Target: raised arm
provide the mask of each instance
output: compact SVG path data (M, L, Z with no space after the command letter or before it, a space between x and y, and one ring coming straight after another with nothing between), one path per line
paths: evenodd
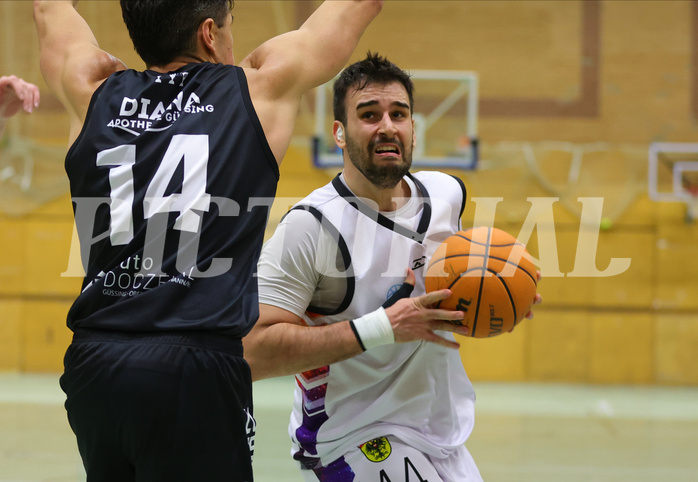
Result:
M249 81L252 99L277 160L281 160L289 142L301 97L309 90L327 82L337 75L349 59L365 29L382 9L383 0L325 0L299 29L274 37L256 49L239 64L245 68Z
M365 29L381 10L383 0L325 0L299 29L275 37L264 43L242 61L240 66L274 74L267 79L272 95L299 97L309 90L332 79L348 61Z
M34 0L34 15L39 41L41 72L47 84L68 112L70 119L70 144L74 141L82 127L92 95L102 82L112 73L126 68L123 63L100 48L90 28L75 8L77 1L43 0Z

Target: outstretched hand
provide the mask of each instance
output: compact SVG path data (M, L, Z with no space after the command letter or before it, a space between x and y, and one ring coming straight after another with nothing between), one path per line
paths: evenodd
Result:
M13 116L23 109L25 112L30 113L39 105L40 97L39 88L35 85L27 82L15 76L4 76L0 78L0 119L7 119Z
M437 302L447 299L451 294L451 290L445 289L425 294L421 296L401 299L385 310L392 326L396 343L424 340L435 343L445 347L457 349L461 345L437 335L434 331L447 331L466 336L470 333L468 328L458 324L464 317L464 312L432 308ZM405 282L413 285L415 281L414 273L409 269Z

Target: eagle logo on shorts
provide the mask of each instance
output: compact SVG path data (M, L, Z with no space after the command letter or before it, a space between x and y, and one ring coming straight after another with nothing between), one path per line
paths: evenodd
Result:
M359 447L360 449L369 461L377 463L386 460L391 455L392 449L387 437L379 437L363 444Z

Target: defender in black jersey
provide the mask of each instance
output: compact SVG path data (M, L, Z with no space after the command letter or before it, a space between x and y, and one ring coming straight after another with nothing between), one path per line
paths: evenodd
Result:
M66 161L85 274L82 290L68 314L68 325L75 335L65 357L65 371L61 379L70 424L76 434L89 481L251 481L255 426L252 409L250 368L244 360L241 340L259 317L255 271L265 225L279 175L278 165L288 146L302 93L331 79L347 61L365 28L381 9L382 0L326 1L298 29L265 42L235 67L233 54L231 0L121 0L122 13L135 47L147 65L147 71L128 70L118 59L99 49L92 32L70 2L36 0L34 12L40 42L41 68L46 82L66 108L70 118L70 146Z

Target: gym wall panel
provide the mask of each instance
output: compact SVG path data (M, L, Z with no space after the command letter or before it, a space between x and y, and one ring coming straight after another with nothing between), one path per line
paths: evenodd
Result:
M613 224L617 229L635 228L644 227L649 230L653 230L658 218L658 203L651 200L645 192L643 184L642 189L633 202L629 204L622 214ZM644 181L645 175L642 176Z
M25 272L23 292L32 295L64 295L72 298L79 293L81 278L75 277L61 277L61 273L67 269L68 265L73 229L73 224L64 222L60 223L45 221L27 221L25 225L26 233L26 241L24 246Z
M22 292L24 284L24 268L25 264L23 247L24 243L24 232L22 222L15 220L0 220L0 256L0 296L11 294L18 294Z
M696 353L698 353L698 317L694 314L655 314L657 322L656 337L656 357L655 361L656 381L663 384L692 385L698 384L698 363L696 363Z
M0 299L0 371L17 371L22 367L23 353L22 319L22 302L15 300Z
M22 319L23 343L22 369L29 372L61 372L63 368L63 357L72 337L72 333L67 327L65 322L67 313L70 307L71 303L67 301L39 301L24 302Z
M299 201L310 193L311 191L324 185L331 181L341 169L339 168L317 169L313 167L310 161L312 155L308 146L297 146L291 145L288 150L280 166L280 181L277 190L277 198L284 197Z
M602 4L603 26L603 55L602 84L603 122L607 137L642 143L657 140L689 140L695 136L695 125L690 122L690 104L691 82L689 65L691 53L691 40L692 30L698 27L692 24L693 1L626 1L622 2L606 1Z
M593 296L591 300L592 306L611 307L641 307L650 308L653 302L654 294L654 251L655 238L652 232L638 232L634 230L627 232L611 230L602 234L599 239L598 253L596 257L596 269L601 273L599 277L589 278L594 284ZM622 269L624 264L629 262L629 269L616 275L612 270L614 261L618 267L618 270Z
M593 291L593 279L585 277L570 277L566 275L574 270L578 240L578 230L572 225L563 228L559 228L554 231L555 241L554 245L557 249L558 266L553 264L554 254L547 250L537 256L552 260L547 262L549 270L542 267L541 272L543 277L539 283L538 292L542 295L544 305L553 307L570 306L584 307L589 305Z
M66 190L66 193L42 205L32 212L28 219L37 220L45 220L50 219L51 221L63 224L72 224L74 219L70 194Z
M646 384L654 381L655 337L654 316L650 313L634 312L630 313L616 312L614 313L595 313L588 318L592 328L590 340L590 382L595 383Z
M511 381L525 381L527 377L527 343L528 331L525 326L518 326L514 332L490 338L480 338L456 337L461 344L460 352L462 360L470 380Z
M666 226L683 227L680 229L691 229L692 222L687 219L687 205L683 202L678 201L676 202L660 202L654 203L657 215L655 224L657 228L660 226Z
M558 382L589 382L590 353L590 345L592 329L591 317L588 312L565 310L537 310L533 319L527 321L528 339L529 381Z
M32 115L22 116L13 120L18 122L26 132L39 133L42 140L58 147L63 147L67 152L67 140L69 133L69 123L65 113L48 89L48 87L44 87L39 79L31 79L35 83L40 87L41 98L42 103L39 107ZM53 160L57 165L62 167L64 158L57 158Z
M691 224L659 224L657 238L655 242L655 250L657 259L655 277L657 286L656 301L657 308L680 309L689 309L696 310L698 306L698 222ZM698 323L698 312L695 317Z

